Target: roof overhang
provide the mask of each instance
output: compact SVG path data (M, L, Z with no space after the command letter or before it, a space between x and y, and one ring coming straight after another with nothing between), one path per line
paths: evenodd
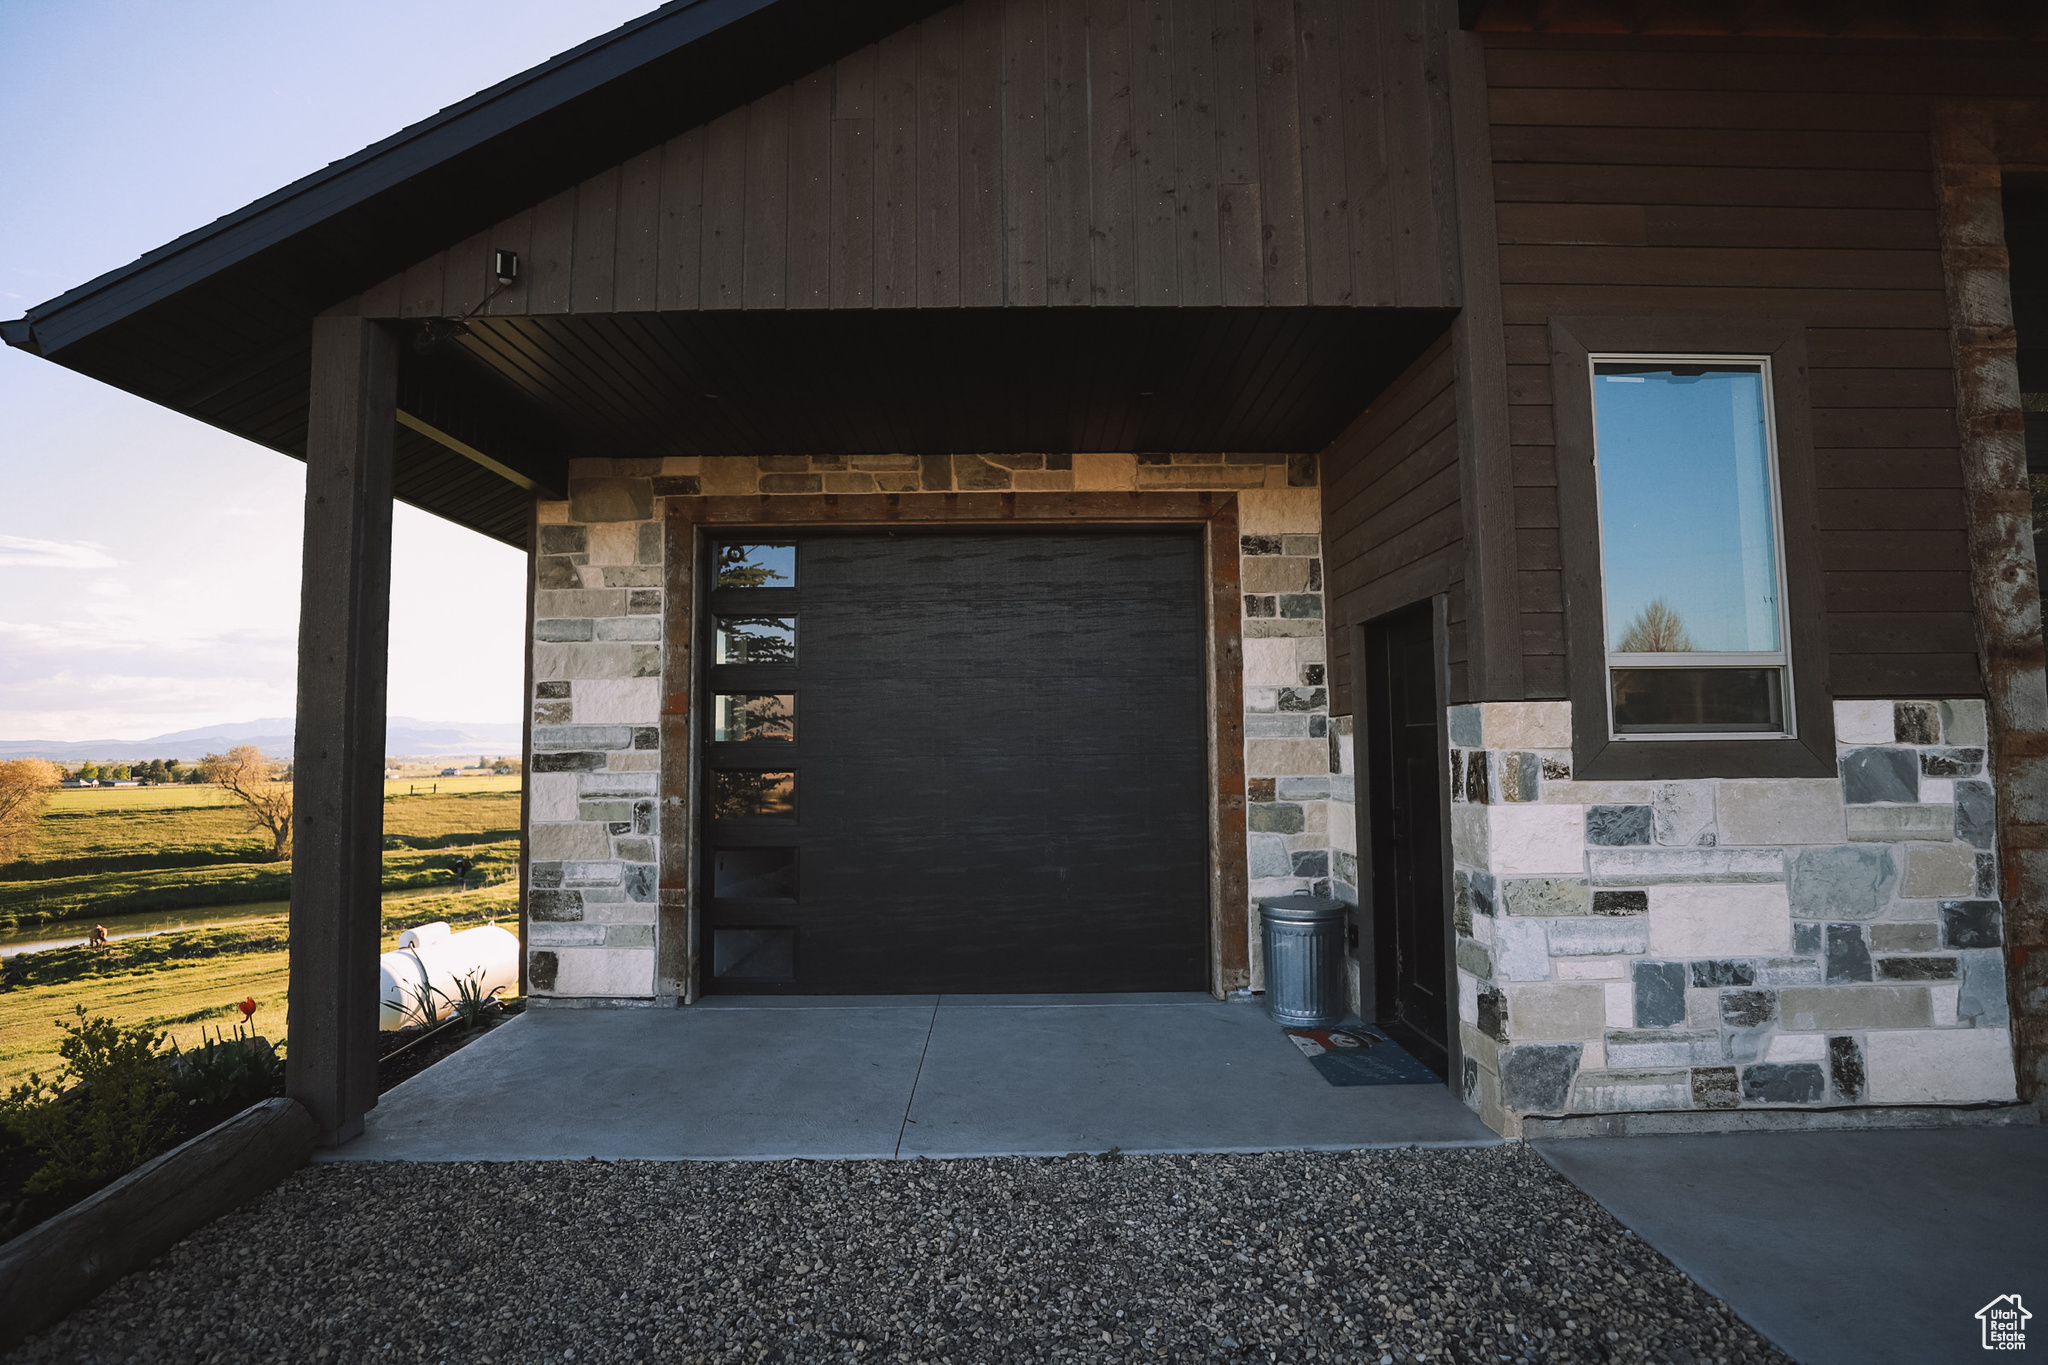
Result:
M561 189L941 7L933 0L674 0L661 8L501 83L47 302L0 326L7 343L55 360L87 338L192 291L238 281L277 291L307 317L534 200Z
M520 74L0 325L0 341L285 453L302 456L311 317L510 213L940 9L938 0L676 0L660 9ZM447 492L487 474L524 498L522 483L548 487L566 454L557 422L510 394L474 403L459 382L442 407L468 410L443 422L418 411L400 450L424 440L457 477L400 494L494 536L509 534L504 508L477 513ZM502 434L494 450L462 434L486 422ZM464 445L490 458L462 469ZM420 425L455 439L425 437Z

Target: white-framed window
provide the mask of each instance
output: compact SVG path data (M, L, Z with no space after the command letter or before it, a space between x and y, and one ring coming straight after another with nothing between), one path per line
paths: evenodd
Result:
M1769 356L1598 353L1589 355L1600 543L1609 734L1616 740L1790 738L1794 732L1781 509Z

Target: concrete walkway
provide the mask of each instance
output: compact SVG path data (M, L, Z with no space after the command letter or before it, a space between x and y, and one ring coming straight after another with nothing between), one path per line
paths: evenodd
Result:
M1532 1144L1552 1165L1803 1365L1926 1365L1987 1359L1974 1313L1999 1295L2018 1294L2036 1318L2029 1345L2048 1348L2048 1127L2020 1127L1545 1140Z
M1491 1145L1499 1140L1442 1085L1332 1087L1293 1047L1260 1008L1193 995L720 999L679 1010L533 1010L385 1094L362 1135L325 1160L732 1159L948 1157L1122 1151L1134 1153Z

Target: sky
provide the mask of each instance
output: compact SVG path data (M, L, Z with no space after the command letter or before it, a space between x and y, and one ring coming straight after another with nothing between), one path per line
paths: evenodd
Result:
M1655 599L1676 612L1695 651L1775 651L1779 644L1779 582L1762 373L1754 368L1685 375L1645 366L1635 373L1610 373L1604 364L1594 383L1603 570L1610 649L1619 649L1631 622Z
M11 317L490 85L655 7L653 0L178 0L0 0L0 317ZM129 738L293 712L303 467L294 461L12 349L0 348L0 740ZM402 504L394 523L394 583L434 588L394 596L388 711L425 720L511 723L522 713L523 554Z

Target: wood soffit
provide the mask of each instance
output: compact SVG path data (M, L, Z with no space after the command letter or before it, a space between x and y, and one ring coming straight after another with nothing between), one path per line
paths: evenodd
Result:
M1321 449L1450 323L1448 310L1299 309L1019 309L689 313L478 320L461 343L466 359L489 370L559 431L573 433L569 452L634 456L1208 450L1279 453Z

